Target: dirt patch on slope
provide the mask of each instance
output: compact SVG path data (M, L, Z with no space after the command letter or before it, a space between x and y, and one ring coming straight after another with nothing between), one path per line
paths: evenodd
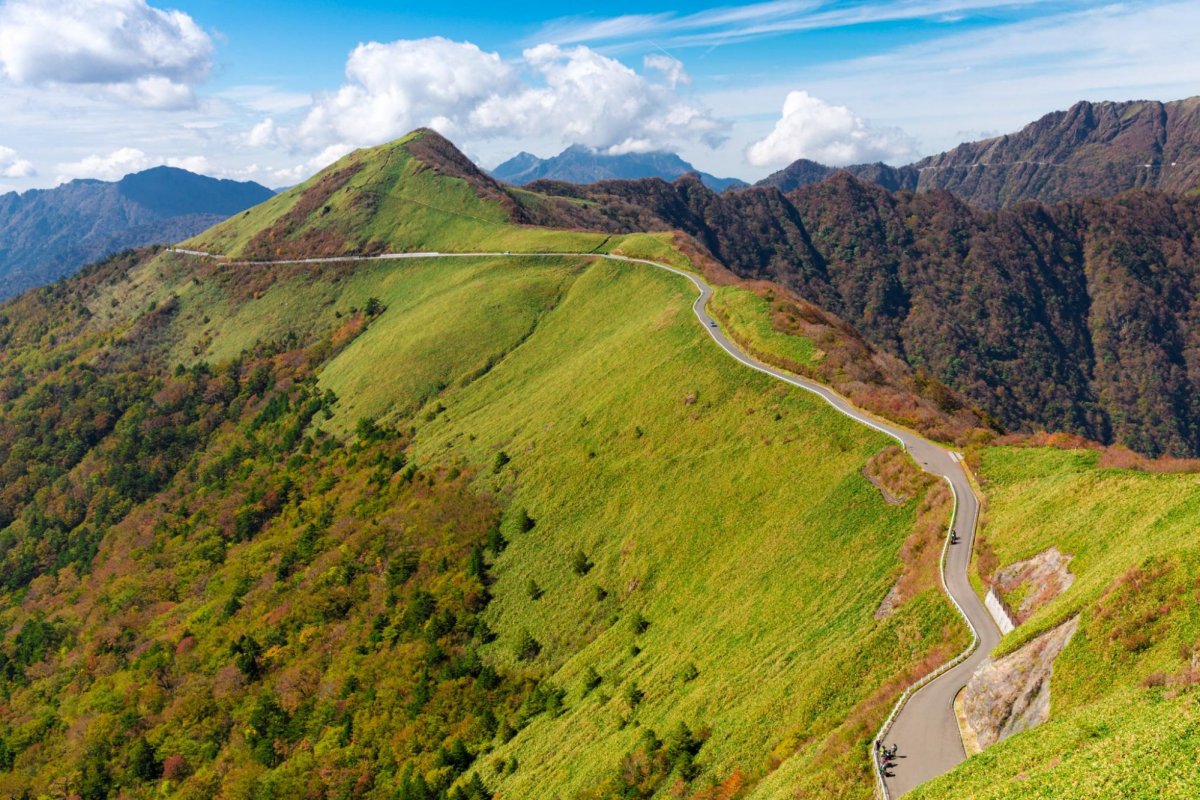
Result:
M874 619L881 620L886 618L892 615L903 600L900 590L900 584L899 581L892 586L874 613Z
M1074 582L1074 576L1067 568L1073 556L1063 554L1054 546L1031 558L1017 562L996 571L992 579L992 584L1015 623L1020 624L1027 620L1039 609L1064 592Z
M930 482L928 476L919 470L907 455L900 447L894 445L885 448L870 458L864 467L863 474L881 493L885 501L891 505L899 505L914 497L926 488Z
M981 749L1021 731L1032 728L1048 719L1050 711L1050 681L1054 659L1066 646L1078 627L1078 617L1074 617L1061 625L1043 634L1016 651L998 660L986 662L978 668L962 693L962 721L966 723L965 739L973 737Z

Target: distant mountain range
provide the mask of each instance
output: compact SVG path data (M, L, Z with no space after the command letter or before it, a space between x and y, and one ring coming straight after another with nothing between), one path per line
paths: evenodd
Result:
M705 185L715 191L747 186L746 182L733 178L719 178L700 171L677 155L664 152L607 155L577 144L551 158L543 159L524 151L492 170L494 178L516 185L524 185L540 179L578 184L587 184L608 180L651 178L655 177L670 181L689 173L696 173Z
M1179 192L1200 185L1200 96L1177 101L1079 102L1067 110L1050 113L1015 133L964 144L905 166L872 163L833 167L802 158L755 184L760 187L772 186L785 193L824 180L841 170L891 191L925 192L941 188L980 209L994 210L1032 199L1047 203L1113 195L1131 188L1155 188ZM697 173L705 186L717 192L749 186L737 178L718 178L698 170L673 153L605 155L582 146L572 146L554 158L542 159L524 151L491 171L495 178L519 186L542 180L586 185L601 181L655 178L672 181L688 173Z
M125 248L183 240L234 214L272 197L274 192L257 183L215 179L165 165L127 176L118 181L76 180L52 189L0 195L0 300L29 288L50 283L89 263Z
M889 190L929 191L942 188L978 208L994 210L1032 199L1050 203L1094 197L1108 197L1132 188L1155 188L1172 192L1185 191L1200 185L1200 96L1178 101L1079 102L1067 110L1050 113L1016 133L960 145L951 150L899 168L879 163L847 166L844 170ZM786 193L828 177L838 169L802 159L759 182L757 186L773 186Z

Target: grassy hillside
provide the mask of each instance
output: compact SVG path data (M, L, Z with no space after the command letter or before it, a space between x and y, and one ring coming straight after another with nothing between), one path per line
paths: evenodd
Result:
M922 494L889 506L862 471L885 441L807 397L736 365L714 346L688 311L693 291L685 281L647 267L572 259L497 259L239 268L165 253L111 263L5 307L5 526L0 658L5 710L0 720L0 784L6 792L74 790L81 796L292 797L302 781L317 796L419 797L422 790L523 797L549 786L559 797L614 796L636 784L641 795L789 797L798 788L856 797L870 791L862 744L906 679L962 643L953 615L927 580L895 616L873 617L917 535L936 537L945 507L922 511ZM659 236L612 244L686 264Z
M0 333L0 794L207 798L366 797L424 800L500 798L715 798L866 797L872 788L865 743L905 684L964 645L965 634L936 586L935 561L949 499L883 437L727 357L690 314L693 286L656 268L570 256L239 265L163 252L130 253L3 307ZM670 234L598 236L515 225L522 208L439 138L424 134L352 155L305 184L197 238L191 246L251 259L399 250L597 250L692 265ZM777 305L725 289L747 329L778 346L805 349L761 319ZM843 370L850 352L822 342L824 363ZM894 586L903 602L884 614L879 604Z
M1100 467L1098 451L1016 447L985 450L980 470L989 498L982 561L1003 566L1055 546L1074 557L1069 565L1076 582L1001 642L1001 651L1012 650L1038 633L1078 613L1081 627L1053 666L1051 719L1046 724L994 746L916 795L929 798L957 794L978 797L1192 797L1198 785L1193 757L1197 744L1197 661L1200 644L1200 539L1200 476L1193 474L1150 474L1134 470Z
M186 242L184 246L238 258L264 259L435 250L450 252L493 251L535 252L589 252L603 245L607 236L513 225L516 204L501 187L477 169L441 137L429 131L419 131L395 142L351 153L312 178Z
M812 763L834 730L855 742L866 742L861 718L845 721L893 675L896 664L920 659L955 623L939 599L928 594L882 624L871 616L895 575L897 550L914 525L915 502L889 508L862 474L864 461L886 442L796 391L788 390L722 356L687 312L691 292L683 281L642 268L598 263L578 279L561 305L513 355L445 405L445 412L418 437L417 453L487 465L501 450L512 459L488 484L538 520L532 532L515 534L496 568L495 600L489 612L499 638L488 654L514 668L513 644L526 630L539 642L551 682L567 691L567 713L529 728L497 753L526 766L499 785L505 797L523 797L549 786L565 797L602 781L636 745L645 726L665 735L680 723L714 732L700 759L713 777L756 773L771 752L791 735L808 741L788 763L791 779L765 784L757 796L788 796L805 773L810 784L860 795L867 777L853 750L816 769ZM593 565L583 576L572 566L579 552ZM589 669L602 677L598 688L585 692ZM646 695L634 708L627 695L635 687ZM545 593L535 601L527 590L533 581ZM851 685L841 678L850 671L862 678ZM644 618L650 627L638 634L635 621Z

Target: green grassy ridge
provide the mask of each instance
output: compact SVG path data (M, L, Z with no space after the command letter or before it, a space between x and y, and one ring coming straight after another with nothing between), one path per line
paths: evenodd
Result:
M1200 475L1160 474L1098 467L1098 452L1047 448L991 448L984 451L981 469L988 505L984 534L1002 566L1029 557L1055 546L1072 557L1069 568L1076 578L1069 590L1043 608L1002 642L999 652L1008 652L1094 603L1112 582L1127 570L1154 556L1200 546L1193 536L1200 522Z
M734 286L721 286L715 289L712 301L713 313L718 315L736 341L745 342L757 351L768 353L804 367L814 367L821 357L820 351L809 338L783 333L775 329L771 319L771 305L768 300L745 288Z
M1095 451L1004 447L983 451L980 472L989 498L984 533L1002 566L1055 546L1074 557L1069 566L1077 578L1071 587L1003 640L997 653L1009 653L1040 633L1078 614L1080 628L1055 662L1051 686L1051 717L1045 724L997 744L921 790L916 797L940 797L954 794L971 797L1192 797L1200 781L1195 776L1197 696L1188 679L1189 662L1200 640L1200 542L1194 535L1200 524L1200 476L1185 474L1159 474L1099 467Z
M410 152L409 145L426 134L416 131L395 142L353 152L305 182L185 242L182 246L228 256L258 258L350 255L362 253L438 250L447 252L490 251L537 252L592 252L609 238L599 234L512 225L509 211L495 200L481 198L465 179L434 170ZM288 217L297 209L303 210L313 207L294 221ZM345 183L330 182L334 176L350 174ZM278 238L264 237L264 233L280 227ZM327 196L322 186L337 185Z
M619 730L623 690L633 680L648 694L635 720L664 734L679 720L716 731L699 758L707 776L721 777L736 769L757 774L772 754L783 763L761 782L756 797L788 797L798 785L859 797L870 786L861 738L830 740L858 704L893 675L960 630L941 595L921 595L884 623L870 616L896 575L898 548L911 528L916 501L890 508L861 474L863 463L887 441L809 397L740 366L714 346L689 313L693 289L685 280L647 267L591 260L502 258L369 262L282 271L247 298L237 280L258 267L216 266L198 282L189 279L182 257L164 256L131 275L131 284L178 296L184 331L203 313L210 339L202 358L225 357L298 328L310 334L339 324L376 296L386 309L320 373L319 382L342 398L325 429L346 433L362 415L413 421L418 462L456 460L483 469L478 487L527 507L540 522L533 532L516 537L496 566L492 624L500 636L487 655L504 669L523 669L512 657L512 640L528 628L546 649L531 671L568 690L566 715L536 723L500 751L525 765L512 777L484 776L509 796L524 796L547 781L569 793L603 780L640 736L635 724ZM688 266L663 235L646 235L613 244L623 253ZM635 609L651 620L640 657L630 657L628 619ZM579 680L589 665L607 676L600 690L583 699ZM597 563L586 578L575 578L568 563L580 547ZM412 414L423 400L445 409L433 422ZM489 471L497 448L514 459L498 476ZM532 576L547 594L532 604L525 589ZM700 675L684 686L677 674L691 662ZM194 343L190 333L176 345L185 363ZM597 604L593 588L602 581L611 597ZM693 497L701 499L695 514L679 514ZM841 759L821 754L832 740ZM564 739L585 755L570 757Z
M694 290L685 280L647 267L570 259L467 259L287 267L213 265L166 253L143 264L92 306L108 320L107 302L122 309L176 303L173 356L183 363L233 358L245 348L295 333L302 341L351 322L372 296L386 307L320 374L320 385L342 398L326 428L345 435L360 416L376 416L415 428L417 459L481 470L476 489L530 510L539 523L496 560L490 623L500 636L485 656L503 669L549 680L567 691L565 714L538 719L495 753L520 759L516 774L483 776L506 797L537 796L549 785L566 797L606 780L648 725L664 735L680 720L714 732L699 755L705 781L739 770L762 778L753 797L790 797L799 786L829 796L863 796L871 791L865 739L886 710L882 703L858 719L856 712L901 671L963 636L952 609L937 592L926 592L880 623L871 615L898 573L898 550L912 527L918 500L889 507L862 474L863 463L889 441L829 409L817 399L742 367L717 349L689 313ZM345 170L346 180L314 206L308 197L322 176L192 241L188 246L239 256L305 202L314 210L283 227L279 255L316 241L328 250L302 256L385 250L611 251L690 268L666 234L613 237L512 226L465 181L427 169L401 144L350 155L325 175ZM545 647L531 666L515 661L512 643L528 629ZM647 695L629 723L621 695L635 682ZM596 563L586 577L575 577L568 564L580 548ZM585 698L579 683L587 667L597 668L606 680ZM489 470L499 448L513 460L496 475ZM651 624L636 636L628 622L640 612ZM546 593L535 603L526 592L531 577ZM597 602L594 588L602 581L610 596ZM689 682L679 676L689 664L698 672Z
M564 797L600 780L638 740L635 726L619 727L626 710L619 696L633 682L647 694L634 719L665 734L677 721L711 726L716 733L700 759L716 777L740 768L754 773L782 740L794 736L805 744L785 762L790 779L764 783L757 797L790 796L792 780L814 779L799 762L814 762L822 738L904 662L916 661L955 627L953 613L937 595L910 604L887 622L875 623L871 614L895 576L897 550L913 523L915 503L889 508L861 473L865 460L887 442L811 398L745 369L716 349L687 312L692 290L681 279L638 266L600 263L586 270L528 340L485 376L441 400L446 411L418 435L418 458L488 464L500 449L513 459L500 473L480 480L538 519L533 531L515 536L498 562L491 621L500 638L487 653L507 668L517 668L512 643L527 629L544 647L538 666L568 692L568 713L533 725L497 754L518 759L523 768L498 784L502 797L521 797L553 785ZM819 773L838 794L857 796L869 792L869 775L855 743L850 782ZM607 678L595 693L582 697L581 676L590 665ZM568 565L581 548L596 564L586 577L575 577ZM635 611L650 620L649 630L635 637L628 624ZM699 676L684 686L677 673L691 662ZM526 590L532 578L546 594L534 602ZM610 592L606 601L594 599L597 584ZM630 655L635 639L644 652Z
M1196 797L1195 755L1200 746L1200 705L1193 694L1168 699L1160 693L1121 689L1088 708L1074 709L1031 731L1010 738L973 757L952 772L918 788L904 797L916 800L957 797L979 800L1006 800L1010 798L1042 798L1057 800L1098 800L1102 798L1158 798L1180 800Z

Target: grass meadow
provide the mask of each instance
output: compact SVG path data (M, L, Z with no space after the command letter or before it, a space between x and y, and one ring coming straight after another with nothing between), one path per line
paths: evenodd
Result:
M1200 638L1200 478L1194 474L1157 474L1098 466L1098 451L1024 447L997 447L983 451L980 472L988 498L982 550L986 559L1003 566L1055 546L1073 557L1069 567L1076 578L1072 586L1002 641L1000 652L1011 651L1039 633L1079 614L1080 628L1055 663L1051 686L1051 718L1046 724L1001 742L916 793L915 797L1195 798L1200 787L1194 756L1200 743L1200 707L1195 689Z

